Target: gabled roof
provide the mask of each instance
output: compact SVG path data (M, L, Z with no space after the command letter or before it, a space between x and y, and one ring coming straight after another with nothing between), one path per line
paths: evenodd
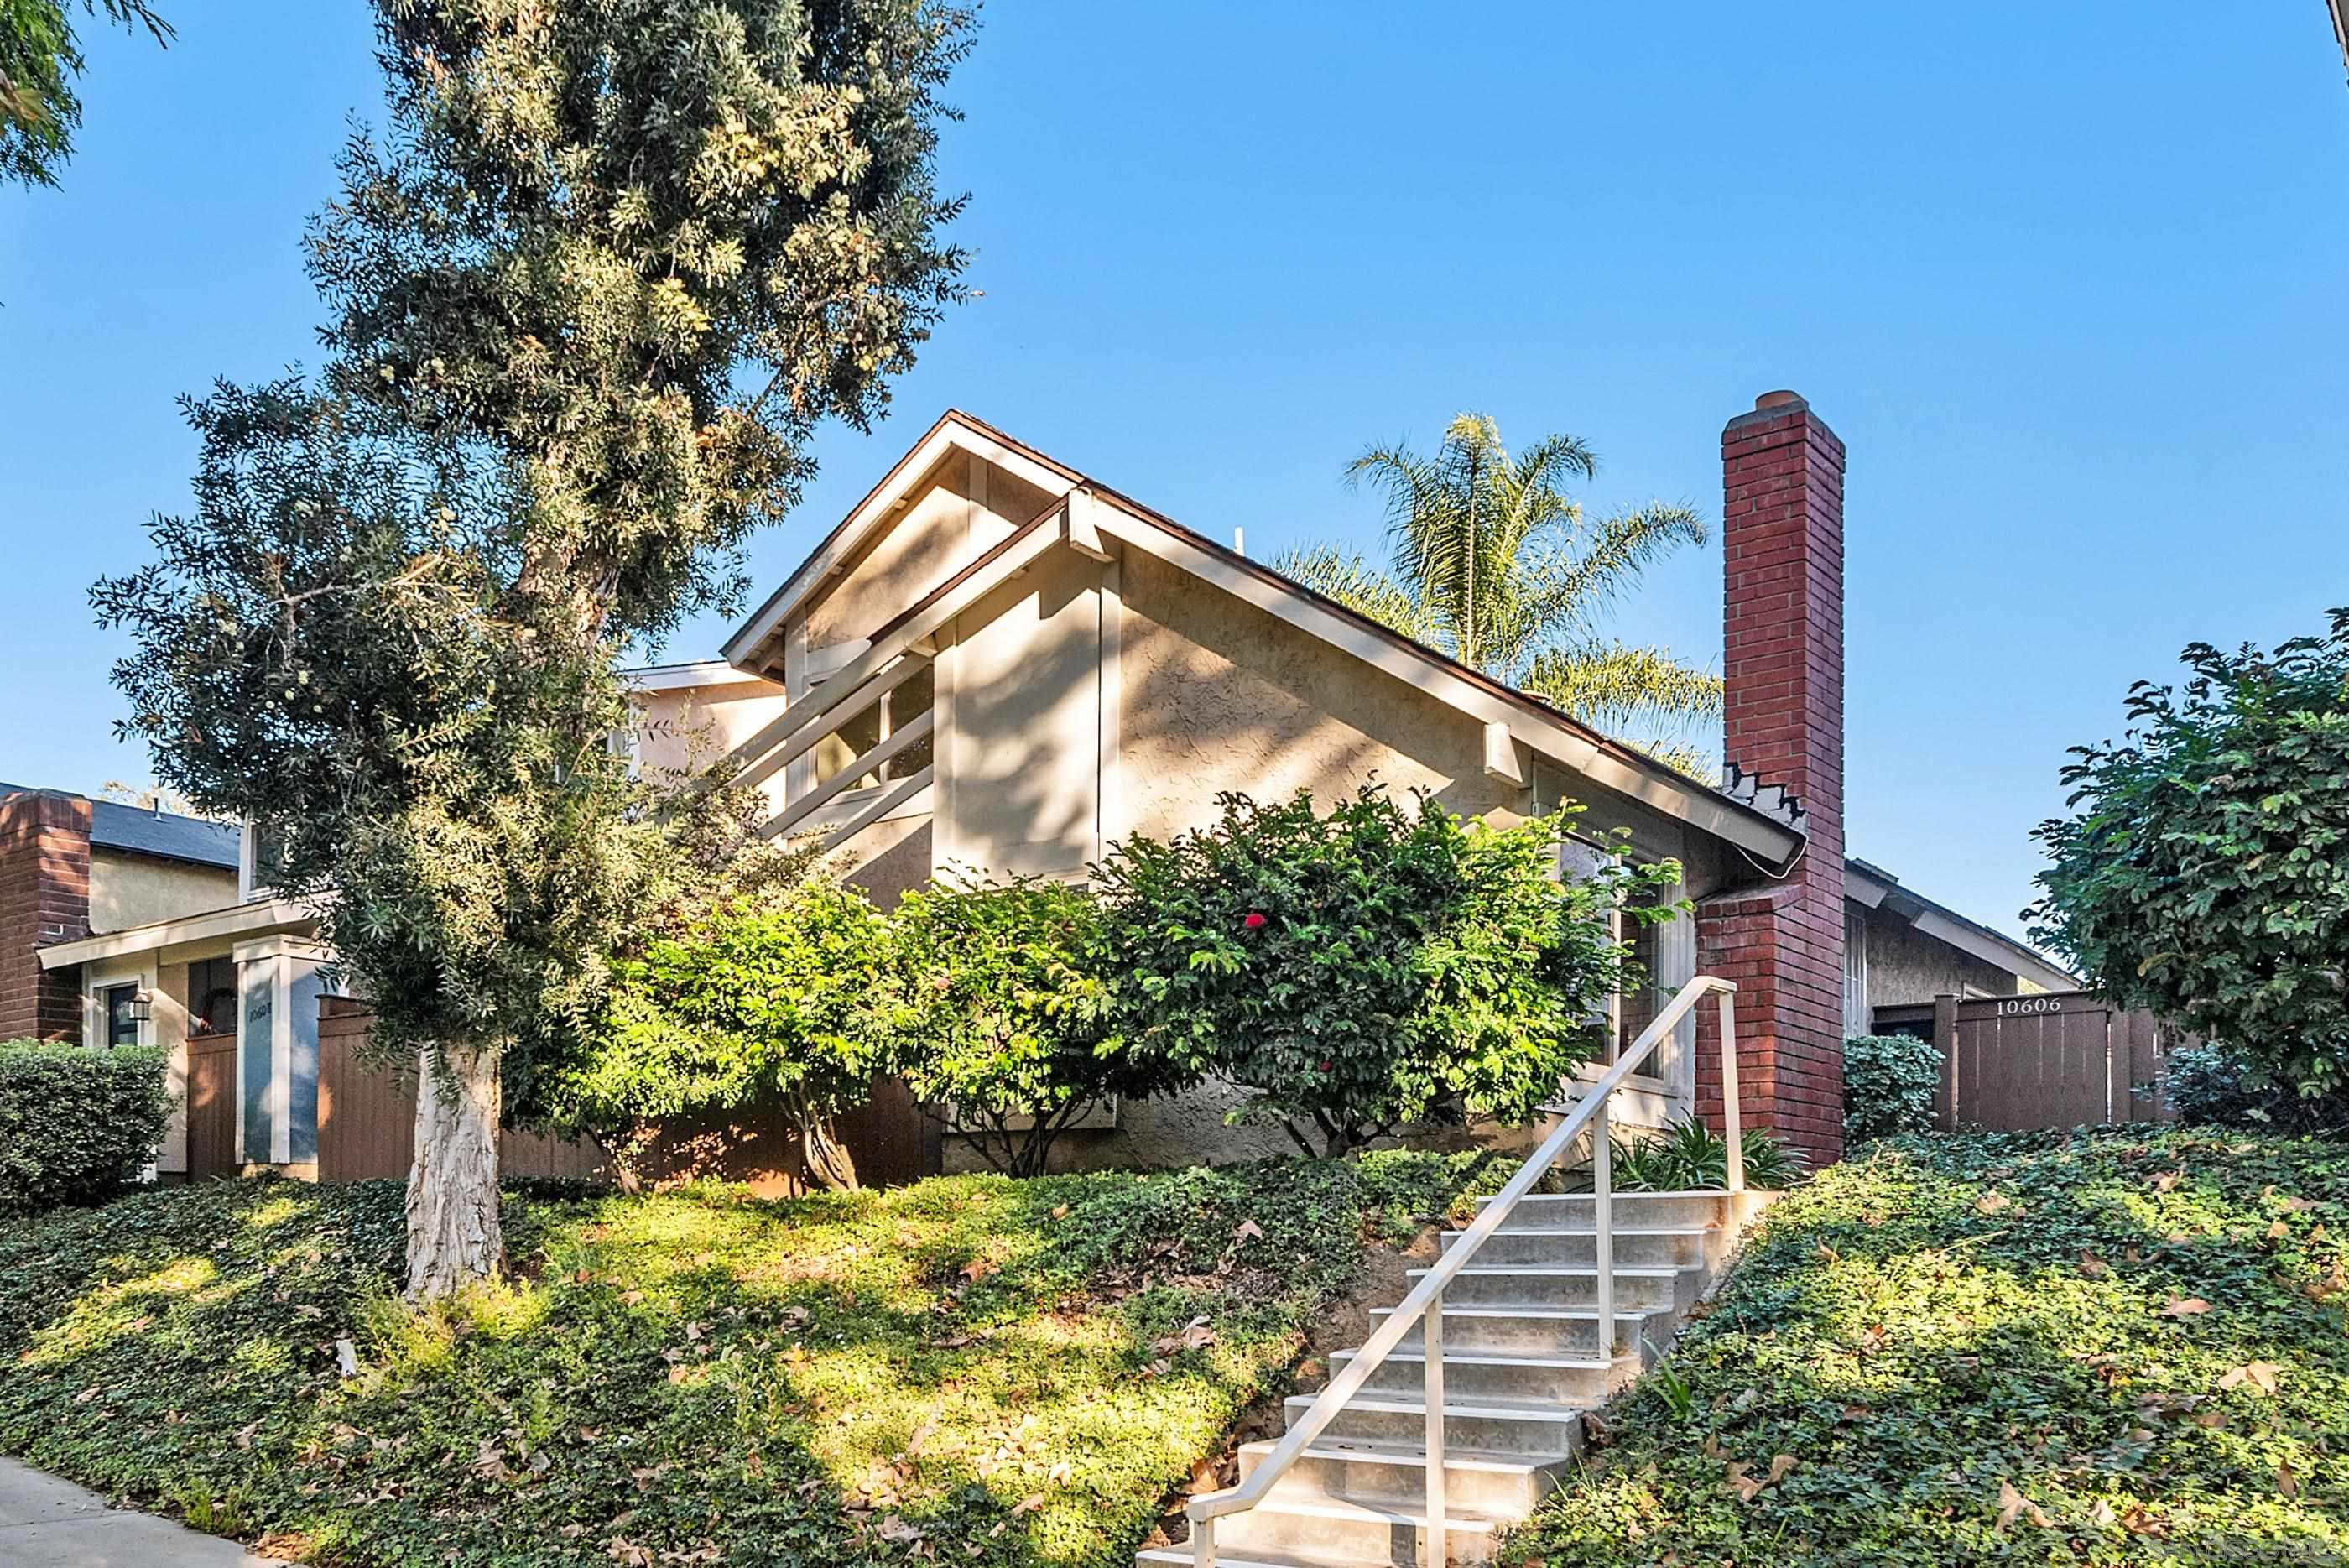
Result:
M240 862L240 829L236 825L151 810L92 796L90 841L93 848L105 848L235 871ZM0 784L0 798L20 794L45 793L32 787ZM47 792L70 795L73 792Z
M962 410L949 409L724 645L725 659L739 669L761 674L780 661L774 650L784 626L923 490L926 478L956 452L980 455L1057 498L1046 515L1089 496L1143 526L1130 536L1171 565L1242 597L1328 643L1415 686L1495 730L1624 794L1781 865L1800 852L1806 836L1788 817L1729 794L1574 720L1558 710L1350 609L1050 457ZM1132 531L1103 523L1104 529L1126 538Z
M2051 991L2076 989L2080 979L2022 940L1974 920L1906 887L1898 877L1880 867L1857 858L1847 858L1847 900L1894 915L1925 934Z

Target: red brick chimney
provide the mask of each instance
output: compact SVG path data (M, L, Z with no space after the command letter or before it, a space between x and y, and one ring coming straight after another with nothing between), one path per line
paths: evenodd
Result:
M26 1038L79 1040L82 1023L78 971L70 969L51 973L41 971L36 950L41 945L88 935L91 804L88 799L55 792L26 790L0 798L0 1040Z
M1843 826L1843 443L1795 393L1776 390L1729 422L1723 434L1723 479L1725 763L1764 789L1776 784L1800 809L1809 843L1783 880L1706 900L1698 910L1699 969L1736 981L1742 1118L1798 1148L1815 1168L1840 1158L1845 873ZM1717 1047L1708 1036L1700 1043L1699 1112L1718 1126L1720 1097Z

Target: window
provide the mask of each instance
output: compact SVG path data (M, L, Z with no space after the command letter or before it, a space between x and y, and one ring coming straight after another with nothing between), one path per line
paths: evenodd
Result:
M238 995L236 967L233 959L222 957L192 962L189 965L187 992L190 1018L189 1033L193 1036L232 1034L236 1031Z
M830 782L860 757L933 708L935 700L935 669L927 664L823 739L814 747L817 783ZM934 751L933 739L926 736L885 763L877 774L862 777L850 787L861 788L913 776L931 765Z
M134 983L106 987L98 992L104 1043L109 1048L139 1044L139 1022L136 1012L136 1003L139 989Z

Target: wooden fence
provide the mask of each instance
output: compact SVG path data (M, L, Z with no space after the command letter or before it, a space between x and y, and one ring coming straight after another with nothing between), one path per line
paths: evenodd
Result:
M330 997L320 999L319 1179L339 1181L407 1176L413 1153L414 1093L410 1078L360 1058L372 1019L359 1002ZM762 1195L783 1195L806 1189L797 1139L779 1110L754 1106L741 1110L663 1123L637 1164L640 1176L656 1182L701 1177L746 1183ZM856 1162L860 1179L867 1187L908 1182L941 1169L940 1131L936 1121L922 1115L904 1085L885 1080L876 1084L870 1105L839 1117L836 1131ZM501 1135L501 1169L507 1176L609 1180L613 1175L602 1152L586 1140L566 1142L510 1130Z
M187 1067L186 1085L187 1179L191 1181L233 1176L240 1169L236 1156L237 1082L237 1035L230 1033L190 1036L186 1049Z
M1964 1000L1946 995L1930 1003L1876 1009L1877 1032L1913 1033L1934 1040L1943 1057L1936 1104L1937 1125L1942 1129L2019 1130L2175 1120L2166 1092L2168 1053L2194 1038L2143 1012L2126 1011L2085 991Z

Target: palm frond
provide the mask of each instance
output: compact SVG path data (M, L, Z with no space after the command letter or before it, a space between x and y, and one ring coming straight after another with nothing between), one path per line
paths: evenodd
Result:
M1719 675L1686 665L1662 649L1635 647L1619 643L1588 643L1547 649L1536 655L1520 687L1600 732L1614 735L1635 727L1657 723L1674 724L1717 719L1722 711L1723 684Z
M1527 595L1538 603L1546 627L1552 634L1589 635L1599 619L1654 561L1683 545L1703 546L1710 535L1701 516L1687 508L1653 504L1600 520L1584 549L1561 551L1527 568L1535 582Z
M1362 555L1326 544L1311 544L1280 553L1270 562L1273 569L1342 606L1417 640L1428 643L1432 630L1425 612L1406 588L1366 561Z

